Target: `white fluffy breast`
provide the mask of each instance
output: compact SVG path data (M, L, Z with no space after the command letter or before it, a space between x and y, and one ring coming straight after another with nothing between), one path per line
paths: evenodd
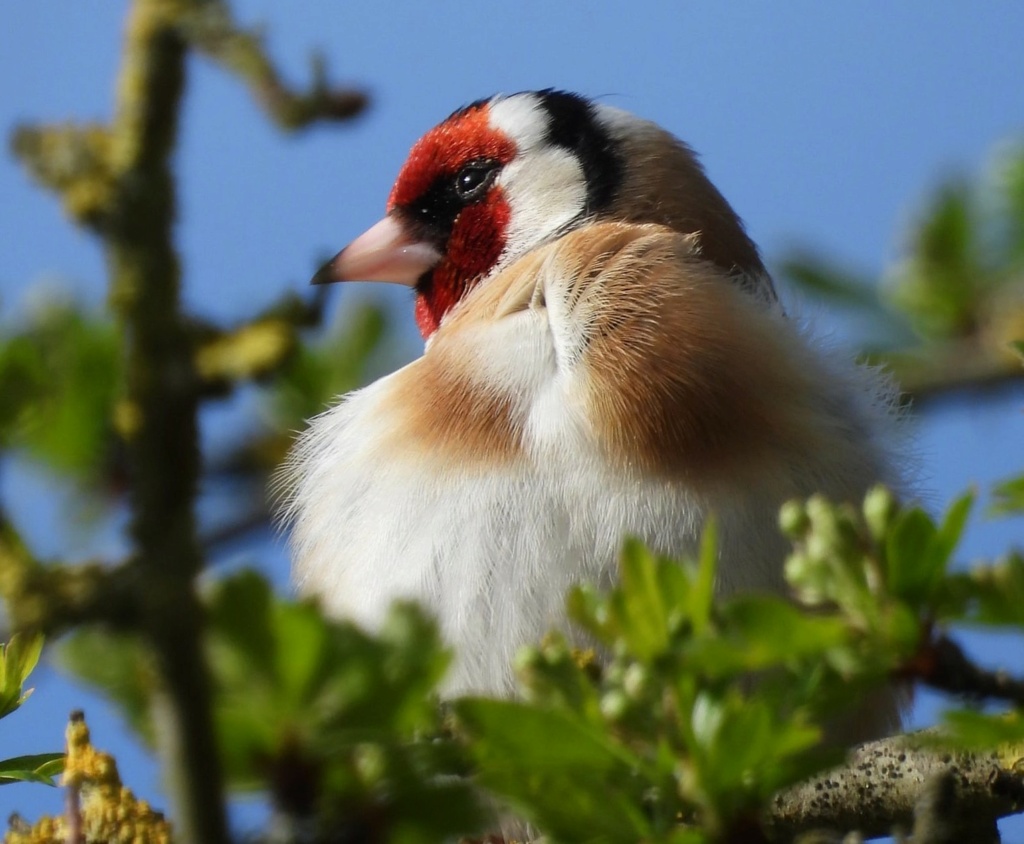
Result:
M297 444L289 464L294 480L290 509L295 580L302 593L319 595L331 613L374 627L395 599L417 599L438 618L444 637L456 649L457 659L447 690L507 693L513 689L511 662L519 647L564 624L564 600L570 585L581 582L611 582L622 537L635 534L667 552L691 548L703 519L703 508L691 494L668 482L627 480L610 473L598 456L575 398L572 374L559 369L545 307L529 307L494 323L467 326L458 336L465 358L483 362L475 374L496 389L517 393L521 452L513 460L487 465L423 451L395 441L404 405L393 400L409 367L346 397L340 404L314 419Z

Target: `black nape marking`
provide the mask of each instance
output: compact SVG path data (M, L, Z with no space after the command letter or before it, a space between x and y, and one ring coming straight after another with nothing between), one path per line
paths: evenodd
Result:
M596 118L594 104L578 94L550 89L536 92L549 116L548 141L564 148L576 155L582 166L587 186L587 214L596 213L611 203L622 180L623 164L614 142L605 128Z

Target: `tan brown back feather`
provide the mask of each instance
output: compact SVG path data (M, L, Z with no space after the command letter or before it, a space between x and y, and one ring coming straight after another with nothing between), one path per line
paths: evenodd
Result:
M555 246L568 265L564 276L585 292L573 317L588 326L582 363L588 374L590 414L607 459L622 470L673 476L708 487L766 475L766 461L780 464L796 456L843 448L822 405L823 372L813 364L794 327L780 314L735 286L697 247L694 236L684 236L663 227L608 223L592 226L567 235Z
M695 153L672 135L653 124L646 124L643 131L632 130L619 138L624 160L631 162L615 200L601 218L631 222L660 224L680 233L698 235L700 252L704 259L731 275L737 276L740 284L770 300L775 300L775 293L756 246L747 234L740 218L706 175Z

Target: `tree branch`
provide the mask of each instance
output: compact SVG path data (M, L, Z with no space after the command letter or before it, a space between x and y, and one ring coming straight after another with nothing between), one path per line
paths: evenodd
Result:
M203 564L192 511L200 467L197 426L198 386L187 325L179 305L179 263L171 240L176 201L170 158L176 141L179 104L184 82L185 43L178 28L182 6L165 0L136 0L129 13L109 160L117 181L117 194L105 240L111 275L111 301L125 329L128 353L128 399L139 421L127 444L131 474L132 534L137 550L135 566L147 588L138 590L144 632L154 649L162 681L153 698L154 718L182 840L218 844L228 840L223 804L223 782L211 714L211 688L201 644L204 618L193 583Z
M873 362L881 364L892 372L905 398L918 409L943 401L961 398L966 394L989 394L1024 385L1024 367L1019 359L1007 350L987 348L971 338L936 343L917 354L902 352L872 356Z
M911 828L924 786L939 778L948 778L955 795L957 817L969 819L974 830L990 827L995 820L1024 810L1024 767L995 753L979 755L920 747L920 736L901 736L870 743L852 751L845 765L786 790L775 797L765 821L772 840L789 841L798 833L819 828L859 831L868 837L890 834L895 826Z

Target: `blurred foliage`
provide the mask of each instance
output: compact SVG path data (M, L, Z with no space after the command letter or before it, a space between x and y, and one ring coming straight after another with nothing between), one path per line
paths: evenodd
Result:
M262 390L260 397L260 415L266 424L240 443L235 450L214 463L215 472L255 481L262 492L269 475L281 465L296 433L304 428L309 418L324 411L342 395L366 383L375 369L375 362L394 336L383 309L374 303L363 303L355 307L341 310L333 324L316 338L300 343Z
M869 692L898 680L949 690L934 658L951 624L970 623L1024 630L1024 561L1019 552L963 572L950 568L973 506L973 495L961 496L938 521L916 507L901 507L887 490L877 487L858 508L815 497L785 505L780 525L795 544L785 569L799 604L768 595L715 598L716 546L712 525L697 559L677 561L655 555L635 540L625 543L619 585L604 593L582 585L569 598L570 615L596 650L577 651L557 632L519 656L522 700L461 699L453 702L453 733L446 726L434 692L449 661L433 625L414 606L396 606L378 636L369 636L348 623L326 620L315 604L276 598L260 575L243 571L207 588L208 652L216 685L215 716L228 778L235 789L262 791L273 800L275 841L432 842L480 829L485 819L474 785L490 792L555 842L679 842L758 840L774 793L840 761L842 749L828 743L829 724ZM150 735L148 699L157 680L145 652L130 639L92 630L76 634L63 648L65 666L112 697L144 737ZM943 746L1002 747L1015 760L1024 737L1023 696L1004 713L954 707L944 718Z
M123 398L124 362L117 326L61 294L41 296L16 329L0 330L0 390L6 398L0 410L0 448L20 451L39 464L72 481L93 514L120 503L127 488L124 442L138 426L138 411ZM368 302L341 313L330 329L303 343L301 333L318 325L323 302L306 303L287 296L280 305L231 331L217 331L196 321L194 336L197 374L206 381L211 399L226 395L240 382L251 379L259 385L264 425L236 435L231 453L210 456L206 465L211 490L226 474L249 485L261 501L269 474L281 463L294 435L309 417L324 410L340 395L365 383L390 332L383 308Z
M738 841L756 829L773 793L838 761L839 755L822 742L830 720L869 691L902 676L928 682L914 667L932 646L937 623L967 620L1024 627L1024 600L1008 615L995 610L1015 603L1004 595L1005 579L948 573L972 500L960 498L938 524L918 508L900 509L886 489L872 490L861 511L818 498L786 505L781 522L796 544L786 573L804 607L769 596L742 596L716 602L713 597L714 549L709 537L699 561L678 562L658 557L633 541L624 547L620 585L604 595L582 586L569 600L573 618L612 656L603 668L580 662L559 635L520 657L526 701L462 700L455 707L478 768L478 778L557 841ZM1007 717L954 709L947 720L959 742L984 734L988 747L1021 739L1020 712ZM1011 567L1017 595L1024 582L1019 559ZM754 673L762 678L753 690L748 679Z
M83 311L61 296L48 296L31 309L20 326L0 333L0 392L5 397L0 410L0 441L5 447L24 448L33 459L80 482L101 481L117 447L113 424L115 403L121 388L121 345L114 323Z
M479 827L482 816L467 782L454 775L467 770L462 750L444 735L434 690L449 661L432 623L414 606L396 606L377 637L368 636L353 625L326 620L314 603L289 601L274 596L264 579L252 572L243 572L214 584L206 598L209 615L208 652L215 685L214 715L229 784L236 790L268 793L276 810L278 835L289 829L287 840L348 840L431 842ZM151 744L150 700L157 677L147 651L134 639L93 629L77 633L61 648L63 666L110 697L144 740Z
M379 306L364 303L343 312L331 330L314 342L303 344L275 382L268 397L270 414L275 428L291 431L302 429L309 418L322 412L340 396L366 383L371 358L386 340L387 325L383 311Z
M6 644L0 643L0 719L5 718L19 708L31 695L33 689L25 689L24 684L37 664L43 648L43 637L39 635L14 634ZM23 781L39 782L53 786L53 777L63 769L64 755L59 752L16 757L0 760L0 785Z
M995 516L1001 516L1020 515L1024 514L1024 475L1015 478L1011 478L996 485L993 491L993 502L990 508L990 513Z
M827 259L806 252L794 254L781 262L781 274L807 293L869 317L872 334L864 344L868 359L888 365L907 392L923 400L953 389L972 388L1024 379L1024 373L1013 356L1015 345L1024 335L1024 144L1002 149L993 161L985 178L976 184L958 177L943 184L923 207L908 234L900 257L886 272L879 287L869 279L839 267Z

